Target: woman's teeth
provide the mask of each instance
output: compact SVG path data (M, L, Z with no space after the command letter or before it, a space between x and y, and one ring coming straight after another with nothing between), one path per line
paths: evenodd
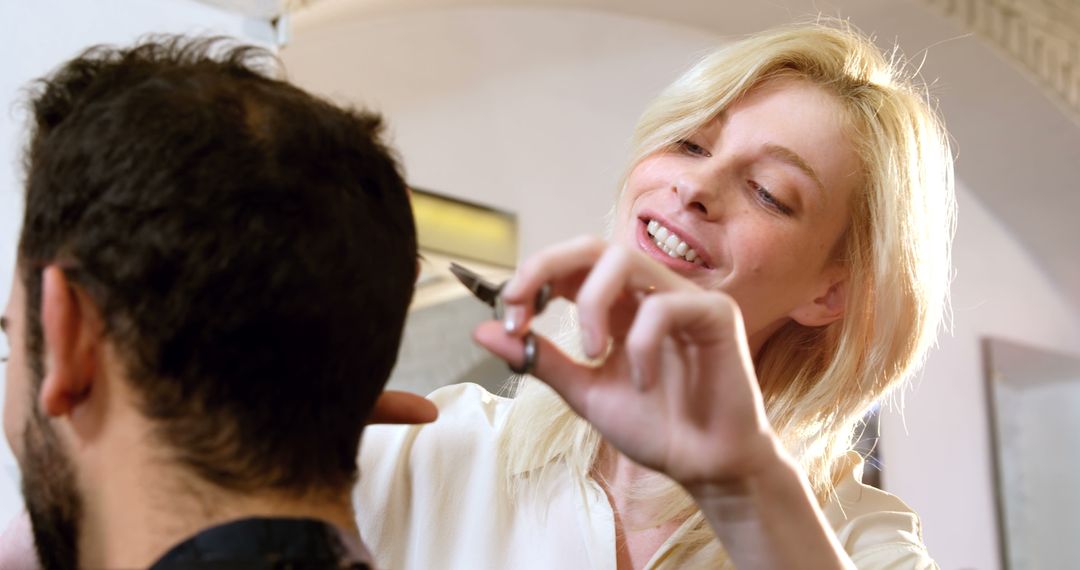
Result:
M681 241L677 235L661 225L656 220L650 220L647 225L647 230L650 236L652 236L657 246L671 257L676 258L680 258L697 265L703 265L703 263L695 251L688 246L685 242Z

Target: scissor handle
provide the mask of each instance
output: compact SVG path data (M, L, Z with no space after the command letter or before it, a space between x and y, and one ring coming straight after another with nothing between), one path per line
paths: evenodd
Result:
M535 365L538 351L536 340L532 332L528 332L524 339L524 349L523 362L520 368L507 364L513 374L524 375L531 374L532 370Z
M545 283L537 293L534 304L534 314L540 314L545 310L551 298L551 286L549 283Z

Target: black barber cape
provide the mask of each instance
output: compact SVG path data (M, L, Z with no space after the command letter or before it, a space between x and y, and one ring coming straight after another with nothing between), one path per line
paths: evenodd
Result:
M313 519L287 518L247 518L206 529L173 548L152 566L151 570L207 569L266 570L328 570L333 569L370 570L367 555L359 538L325 522Z

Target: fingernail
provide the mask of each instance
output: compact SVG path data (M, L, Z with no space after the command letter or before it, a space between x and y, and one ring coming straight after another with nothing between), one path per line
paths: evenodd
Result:
M524 311L523 307L513 305L505 307L504 322L503 320L504 330L508 333L513 333L518 329L524 319Z
M502 284L499 291L500 295L505 298L508 294L513 292L515 280L512 276L511 278Z

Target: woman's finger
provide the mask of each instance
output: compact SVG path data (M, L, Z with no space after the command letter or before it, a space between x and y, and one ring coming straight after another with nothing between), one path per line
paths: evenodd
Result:
M584 416L588 390L597 378L598 370L575 360L562 351L558 346L542 336L534 335L534 340L537 345L537 355L531 374L547 383L561 395L573 409ZM473 334L474 340L495 355L504 360L512 367L521 367L524 359L524 339L508 334L500 324L494 321L488 321L478 325Z
M646 391L658 382L666 340L675 339L681 346L696 350L710 348L723 352L713 357L734 359L733 364L750 363L749 350L741 334L741 317L733 300L725 294L712 291L701 291L692 293L680 292L659 293L651 296L643 301L626 340L626 352L631 368L631 378L639 390Z
M528 330L528 326L535 312L535 299L546 283L551 286L551 296L573 299L590 268L602 254L606 246L605 242L592 236L584 236L551 247L527 259L518 269L514 276L502 290L501 295L506 310L504 326L509 333L522 337Z
M611 320L625 315L613 315L613 309L628 295L642 295L685 288L685 280L639 252L618 245L614 245L607 248L588 274L575 299L583 338L585 353L589 358L596 358L602 355L607 346L608 338L612 336Z

